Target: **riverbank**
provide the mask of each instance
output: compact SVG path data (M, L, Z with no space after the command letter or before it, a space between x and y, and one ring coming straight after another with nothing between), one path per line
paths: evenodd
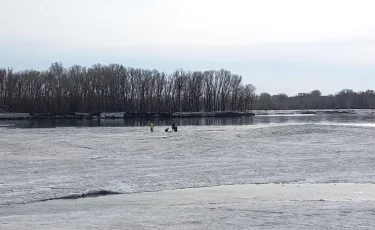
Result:
M90 113L0 113L0 120L20 120L29 119L33 120L50 119L87 119L91 120L96 119L124 119L145 118L149 119L160 118L189 118L212 117L240 117L263 116L277 116L300 115L355 115L374 116L374 110L368 109L343 110L341 109L329 109L327 110L254 110L250 112L223 111L211 112L187 112L165 113L139 113L135 112L131 113L125 112L112 112Z
M172 116L175 117L234 117L251 116L255 116L255 114L251 112L235 112L231 111L223 112L218 111L220 112L183 112L173 113Z
M250 116L254 116L254 113L246 112L235 112L230 111L226 112L192 112L170 113L137 113L115 112L89 113L4 113L0 114L0 120L11 120L34 119L124 119L143 118L147 118L151 119L156 118L163 118L186 117L233 117Z

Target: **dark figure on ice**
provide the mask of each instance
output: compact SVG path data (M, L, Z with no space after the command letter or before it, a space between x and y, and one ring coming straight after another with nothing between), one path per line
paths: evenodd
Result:
M150 128L151 132L153 132L154 126L154 124L152 120L150 123Z
M177 132L177 127L173 121L172 126L172 130L173 132Z

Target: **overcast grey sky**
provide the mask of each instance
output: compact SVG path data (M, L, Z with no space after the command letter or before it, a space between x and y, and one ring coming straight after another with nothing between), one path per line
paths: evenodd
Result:
M66 66L77 64L87 66L97 63L119 63L128 66L157 69L170 72L176 69L203 70L224 68L243 76L245 83L255 84L258 93L267 92L274 94L284 92L290 95L319 89L325 94L334 93L345 88L356 90L375 89L375 2L370 0L201 0L12 0L0 0L0 67L12 67L17 70L22 69L47 69L52 61L61 61Z

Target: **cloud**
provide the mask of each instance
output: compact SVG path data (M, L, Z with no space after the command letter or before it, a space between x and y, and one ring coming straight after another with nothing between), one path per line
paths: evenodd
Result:
M356 38L366 38L374 35L374 29L373 2L364 0L355 1L323 0L308 0L304 1L296 0L259 0L189 0L183 1L161 0L156 1L144 0L129 0L125 1L115 0L104 1L94 0L68 0L64 1L54 0L14 0L3 3L0 24L3 29L1 33L1 37L26 37L30 40L42 41L49 44L55 44L67 48L75 48L80 47L95 48L99 47L124 49L132 47L144 48L155 47L214 47L221 46L238 47L263 43L335 41Z
M98 0L1 0L0 27L0 63L18 68L31 68L46 66L53 61L62 61L68 65L74 62L85 64L119 62L140 67L172 70L179 67L195 69L226 68L243 75L257 86L259 90L277 91L283 87L291 93L303 86L305 79L311 79L310 84L303 87L318 86L319 81L312 80L347 75L352 82L356 75L366 76L366 82L361 83L365 86L369 85L367 77L374 73L373 67L375 63L375 16L373 12L375 4L372 0L235 0ZM335 80L330 80L323 86L335 88L350 86L348 79L341 85ZM278 83L269 85L266 81L273 81ZM274 80L278 77L285 80Z

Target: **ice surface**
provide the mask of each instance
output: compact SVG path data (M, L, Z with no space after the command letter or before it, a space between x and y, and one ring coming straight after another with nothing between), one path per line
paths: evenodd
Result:
M100 116L102 118L110 117L117 118L124 118L125 112L115 112L111 113L107 112L109 113L101 113Z
M125 193L163 190L180 188L237 184L260 183L325 183L336 182L373 183L375 179L374 128L366 127L293 123L284 124L268 124L248 126L190 126L181 127L178 133L164 133L163 127L156 127L155 132L150 133L147 127L135 127L28 129L11 129L3 133L0 142L0 150L2 165L0 172L3 176L0 198L0 204L22 203L82 193L87 190L102 189Z
M366 229L374 224L375 215L374 206L375 159L374 126L367 120L344 120L317 121L315 117L295 117L283 123L255 122L251 125L205 126L180 126L178 133L164 133L165 126L157 126L152 134L147 127L80 127L12 129L0 128L0 229L93 229L153 229L254 229ZM124 194L103 197L66 200L39 201L101 190Z
M28 113L0 113L0 119L5 119L20 118L29 118L30 116L30 114Z
M0 208L0 225L8 229L142 229L301 229L368 229L375 224L375 201L375 185L369 184L318 184L282 185L268 184L266 185L238 185L185 189L133 194L117 195L108 197L88 198L71 201L52 201L22 205L16 205Z

